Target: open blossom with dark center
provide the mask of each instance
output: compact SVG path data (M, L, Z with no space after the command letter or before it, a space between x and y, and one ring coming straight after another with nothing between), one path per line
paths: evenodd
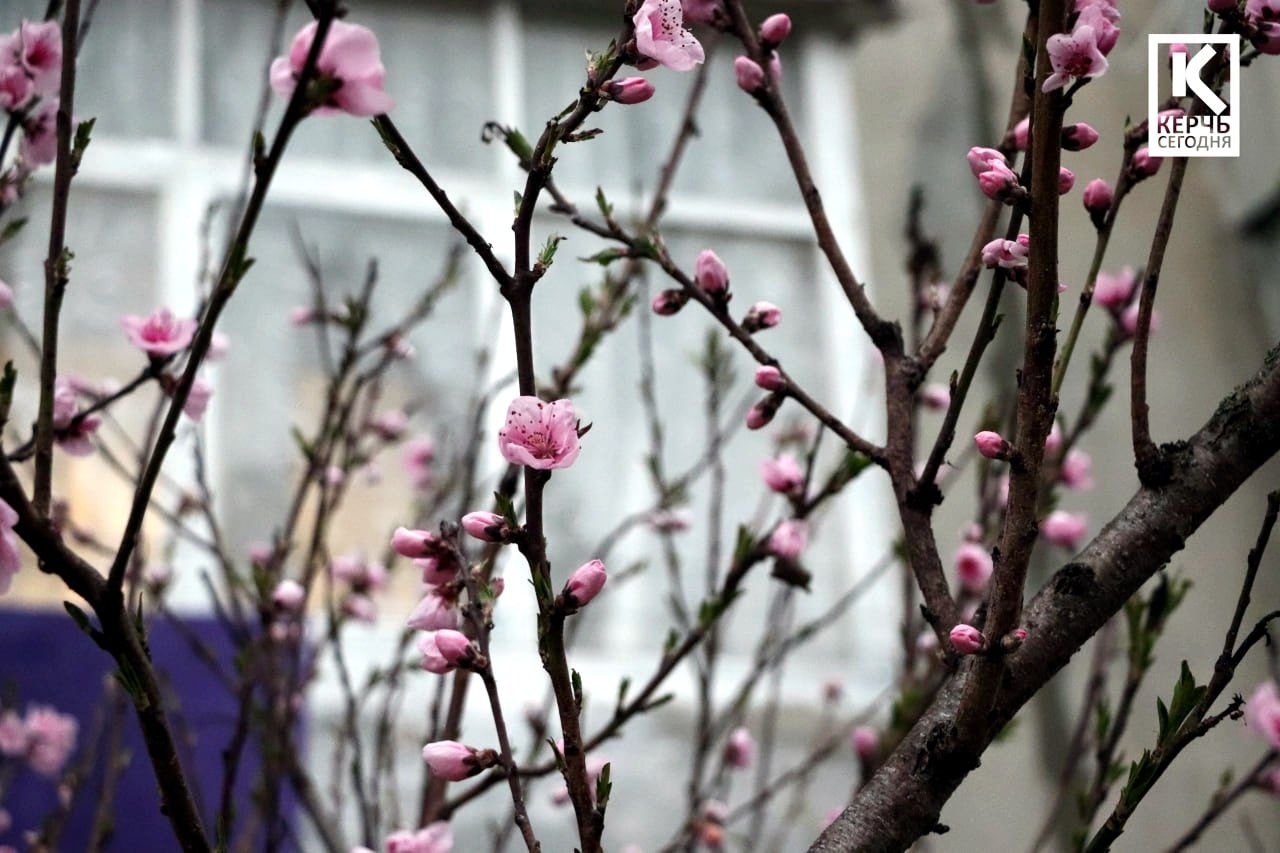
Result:
M316 64L316 85L327 94L321 103L312 105L311 112L317 116L343 112L357 116L375 116L392 110L395 101L383 90L385 73L376 36L366 27L335 20L331 25ZM287 57L277 57L270 66L270 79L273 89L284 98L292 95L316 35L318 24L313 21L302 28L294 38Z
M450 595L449 588L444 586L428 585L425 589L423 597L410 614L406 622L408 627L415 630L432 631L443 629L458 629L461 616L458 610L456 597Z
M28 169L55 162L57 147L56 118L59 102L56 97L43 97L36 107L25 115L22 122L23 135L19 148L22 162Z
M702 45L684 26L684 11L680 0L646 0L633 17L637 50L641 55L675 71L688 71L705 60L705 55Z
M18 29L0 38L0 66L11 65L22 70L29 79L35 94L41 96L55 95L59 90L62 60L62 41L60 24L55 20L34 22L25 19Z
M78 731L78 722L73 716L61 713L50 707L34 705L27 710L24 721L27 738L27 760L33 771L50 778L58 777L75 747Z
M190 344L198 325L195 320L186 318L176 318L168 308L160 308L149 316L127 315L120 321L129 341L152 357L160 358L172 355L186 348Z
M577 417L572 403L568 398L546 403L535 396L519 396L509 405L505 424L498 433L500 451L507 462L542 470L565 468L573 464L580 452Z
M1045 93L1062 88L1072 81L1097 77L1106 72L1108 63L1098 46L1094 29L1087 25L1081 25L1070 34L1060 33L1049 37L1046 45L1053 71L1045 81L1042 88Z

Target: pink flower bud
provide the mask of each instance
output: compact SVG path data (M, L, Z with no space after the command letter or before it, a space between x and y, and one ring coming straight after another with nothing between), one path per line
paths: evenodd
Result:
M803 488L805 475L803 470L793 455L786 453L781 453L776 458L763 460L760 467L761 475L766 485L773 491L783 494L789 494L798 492Z
M448 551L438 535L429 531L398 527L394 532L391 541L392 548L402 556L409 558L435 557Z
M1075 174L1065 167L1061 167L1059 172L1058 181L1058 191L1060 195L1066 194L1073 188L1075 181Z
M1021 151L1026 151L1029 143L1030 121L1029 117L1020 120L1015 126L1013 130L1013 141L1015 149Z
M772 391L780 389L785 383L780 370L777 367L769 365L763 365L758 367L755 373L755 384L759 387L763 389Z
M439 629L425 634L417 641L417 648L423 656L421 663L422 669L435 674L446 674L474 657L474 652L470 639L459 631L451 629Z
M1267 680L1256 688L1250 695L1244 710L1244 720L1247 727L1271 744L1272 748L1280 748L1280 694L1274 681Z
M1111 186L1104 180L1099 177L1087 183L1083 193L1083 205L1090 215L1095 226L1100 226L1106 214L1112 205L1114 196Z
M1136 273L1132 267L1126 266L1119 273L1114 275L1100 272L1096 277L1093 297L1093 301L1115 314L1127 306L1135 294L1137 285Z
M271 597L273 605L280 610L291 612L297 612L301 609L306 597L306 592L300 584L291 579L286 579L279 582L273 591Z
M421 570L421 576L424 584L435 586L450 583L455 579L460 566L456 560L448 556L440 558L429 557L413 560L414 564Z
M982 651L985 646L985 642L981 632L973 626L965 624L958 624L950 631L949 638L954 650L962 655L971 655Z
M670 316L679 312L684 306L688 300L688 296L680 289L667 289L658 293L652 301L651 306L654 313L661 316Z
M664 509L653 512L648 519L648 524L655 530L661 532L678 532L688 529L690 521L687 511L678 509Z
M483 762L484 756L476 750L456 741L437 741L426 745L423 749L423 758L433 775L451 781L460 781L478 773L488 765Z
M1060 481L1069 489L1085 491L1094 488L1094 482L1091 475L1092 460L1088 453L1079 449L1073 449L1068 452L1061 465L1059 475Z
M768 543L768 551L776 557L793 560L797 559L806 547L808 536L808 526L806 522L800 519L788 519L779 523L770 537Z
M995 149L983 147L971 147L967 153L966 158L973 175L977 178L997 165L1007 168L1008 164L1007 160L1001 152Z
M491 542L504 542L508 529L507 520L501 515L488 511L476 511L464 515L461 521L462 528L472 537L482 541Z
M985 588L993 572L993 561L989 550L976 543L968 542L961 545L955 556L955 571L961 587L970 593L981 593Z
M725 764L731 768L743 769L749 767L753 760L756 746L754 739L748 729L744 727L737 727L729 736L726 742L723 754Z
M410 629L425 631L436 631L442 629L458 629L460 616L453 603L440 594L438 588L432 586L411 612L406 622Z
M1136 335L1138 328L1140 305L1135 301L1123 310L1119 317L1119 324L1122 334L1127 338L1131 338ZM1149 333L1153 334L1157 331L1159 324L1159 314L1153 306L1149 326Z
M750 94L754 93L763 88L765 81L764 72L760 65L750 58L744 55L736 58L734 62L734 68L737 85L744 91Z
M652 97L655 91L655 87L643 77L635 76L618 81L610 81L606 88L607 95L616 102L625 105L632 105L646 101Z
M1158 172L1162 163L1162 158L1151 156L1147 147L1142 147L1135 152L1132 158L1130 166L1130 175L1135 182L1154 175Z
M769 302L759 301L751 306L741 324L745 330L752 333L777 326L781 318L781 311L779 307Z
M878 753L880 744L880 736L877 730L869 726L857 726L852 730L851 737L854 752L864 764L875 759Z
M1055 510L1040 522L1040 531L1047 541L1056 546L1074 551L1086 533L1088 525L1086 516L1082 513L1073 513L1062 510Z
M938 383L932 383L921 389L920 396L921 402L925 408L935 411L945 411L949 408L951 397L949 387Z
M571 574L562 592L562 596L569 607L575 609L585 606L600 592L607 580L607 574L604 564L599 559L593 559L582 565Z
M1061 450L1063 438L1059 427L1056 420L1046 438L1044 448L1045 455L1050 456L1056 455Z
M760 29L761 40L770 48L775 48L783 43L790 34L792 27L792 21L786 13L776 13L766 18L762 23Z
M300 306L290 309L289 316L291 324L298 326L305 325L313 322L318 319L316 312L311 307Z
M708 249L700 252L697 257L695 265L695 280L698 286L709 295L722 295L727 292L729 284L729 274L727 268L715 252Z
M1061 146L1064 150L1073 151L1085 150L1097 142L1099 135L1093 127L1085 123L1076 123L1063 128L1061 132Z
M980 454L987 459L998 460L1008 459L1013 447L1001 436L997 433L992 431L983 431L976 434L974 438L975 444Z
M1029 244L1025 244L1020 240L1014 241L997 238L985 245L982 251L982 258L984 265L988 268L1003 267L1007 269L1014 269L1025 268L1028 262Z
M1006 166L1000 163L993 162L989 164L990 168L978 175L978 181L981 191L989 198L999 201L1007 201L1011 199L1020 185L1016 174Z

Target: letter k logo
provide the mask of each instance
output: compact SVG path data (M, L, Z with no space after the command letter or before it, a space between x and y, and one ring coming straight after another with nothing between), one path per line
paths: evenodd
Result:
M1201 76L1204 66L1216 55L1211 45L1204 45L1190 60L1186 53L1175 53L1170 57L1172 61L1172 96L1177 97L1186 97L1188 88L1217 116L1226 111L1227 105L1203 80Z

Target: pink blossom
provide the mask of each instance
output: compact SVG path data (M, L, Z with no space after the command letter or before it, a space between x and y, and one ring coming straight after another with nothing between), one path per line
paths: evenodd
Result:
M768 541L768 551L776 557L793 560L797 559L806 547L808 538L808 525L803 519L786 519L778 524Z
M1140 304L1136 300L1122 311L1119 317L1120 328L1125 337L1132 338L1137 334L1139 319ZM1149 334L1155 333L1159 326L1159 313L1152 307L1149 325Z
M878 754L880 743L880 734L875 728L868 726L857 726L852 730L851 740L855 754L864 763L872 761Z
M402 830L391 834L385 840L385 853L450 853L453 849L453 835L450 825L443 821L437 821L418 831Z
M775 13L764 20L760 27L760 36L766 47L775 48L783 43L791 33L792 27L792 21L788 14L782 13Z
M353 551L330 559L329 570L334 580L347 582L356 592L376 591L386 587L386 569L382 564L375 561L367 561L357 552Z
M1029 141L1030 125L1030 121L1029 117L1024 117L1015 125L1012 133L1014 146L1016 150L1023 151L1027 150Z
M1099 272L1096 278L1093 296L1093 301L1115 314L1127 306L1135 293L1137 284L1136 279L1136 273L1132 267L1126 266L1116 275Z
M101 424L101 419L95 415L84 416L76 423L78 411L76 395L71 379L60 377L55 381L53 407L53 425L58 446L70 455L77 456L86 456L93 453L94 448L91 437Z
M0 108L6 111L15 112L23 108L31 97L33 92L31 81L23 69L17 65L0 66Z
M984 590L993 572L993 560L990 552L978 543L966 542L957 550L954 561L956 574L962 588L972 593L979 593Z
M1064 485L1070 489L1085 491L1092 489L1095 485L1091 475L1092 458L1086 451L1074 448L1067 453L1061 464L1059 478Z
M432 774L440 778L451 781L460 781L478 773L486 766L481 762L479 753L474 749L456 741L447 740L430 743L423 748L423 757Z
M1244 719L1247 726L1252 729L1271 744L1272 748L1280 749L1280 694L1274 681L1267 681L1257 687L1250 696L1244 710Z
M399 438L404 432L408 424L408 416L402 409L390 409L371 419L368 423L368 428L380 438L386 441L393 441Z
M714 251L707 249L699 252L695 264L695 282L706 294L720 296L727 292L729 285L729 274L726 266Z
M749 57L743 55L737 57L734 62L734 69L736 82L740 89L750 94L758 91L765 86L765 74L760 65Z
M291 323L296 326L306 325L320 319L320 316L313 308L305 306L296 306L289 310L289 319Z
M542 470L565 468L575 461L580 451L577 418L571 400L563 399L548 403L533 396L519 396L509 405L505 424L498 433L500 451L507 462Z
M618 81L610 81L605 88L605 93L610 98L618 103L625 105L633 105L649 100L655 92L655 87L643 77L634 76Z
M751 407L746 416L745 422L748 429L757 430L762 428L771 422L777 411L777 406L770 397L758 402Z
M983 431L976 434L974 438L975 444L980 454L987 459L998 460L1007 459L1012 451L1010 443L997 433L992 431Z
M1159 170L1164 158L1151 156L1148 148L1144 146L1134 152L1130 165L1130 173L1135 181L1154 176Z
M1057 185L1060 195L1068 193L1074 185L1075 181L1075 174L1065 167L1060 167Z
M980 631L971 625L963 624L958 624L950 631L949 638L952 645L956 652L962 655L969 655L979 653L985 646L985 641Z
M593 559L582 565L571 574L562 592L562 596L569 607L573 609L584 607L601 591L607 580L607 573L603 562L597 559Z
M1073 151L1085 150L1097 142L1099 135L1093 127L1086 123L1076 123L1063 128L1061 132L1061 146L1064 150Z
M60 24L55 20L35 22L24 20L16 33L16 37L6 46L13 51L12 58L16 60L30 77L35 93L41 96L50 96L58 93L61 77L62 55L62 38Z
M78 721L73 717L45 706L33 705L26 712L24 723L28 739L27 750L27 761L35 772L50 778L56 777L62 770L75 747L78 731Z
M688 71L705 60L705 55L701 44L684 26L684 13L680 0L645 0L633 18L637 48L641 55L675 71Z
M1071 34L1060 33L1050 36L1046 44L1053 72L1045 81L1042 88L1045 93L1063 88L1068 82L1080 79L1090 79L1105 73L1109 64L1097 45L1095 30L1086 25L1076 27Z
M230 347L230 342L228 337L224 334L220 332L214 332L211 337L209 346L205 357L207 361L219 361L226 355Z
M470 639L459 631L451 629L438 629L424 634L417 642L418 651L422 654L421 666L424 670L436 674L444 674L453 670L474 655Z
M385 73L376 36L365 27L336 20L332 23L316 64L316 80L313 86L326 93L323 102L312 105L311 112L318 116L344 112L357 116L373 116L389 112L395 103L383 90ZM313 21L304 26L294 38L287 57L278 57L270 65L271 86L282 97L291 98L315 37L318 25Z
M780 389L785 383L780 370L776 367L771 365L762 365L756 369L754 380L757 387L771 391Z
M160 308L149 316L127 315L121 319L121 324L130 342L154 358L162 358L175 354L190 345L198 324L194 319L178 319L166 308Z
M971 147L967 153L966 158L973 175L977 177L997 166L1008 167L1008 162L1003 153L995 149L984 147Z
M19 519L17 512L4 500L0 498L0 596L9 592L13 576L21 569L21 557L18 546L18 539L14 529Z
M1062 510L1055 510L1040 522L1040 533L1053 545L1074 551L1086 533L1088 526L1087 517L1082 513L1073 513Z
M463 516L461 523L462 528L472 537L482 541L491 542L503 542L508 530L507 521L502 515L489 511L474 511Z
M752 304L742 322L743 328L749 332L754 332L774 327L781 321L781 309L772 303L765 301L760 301Z
M1104 180L1099 177L1089 182L1085 187L1082 198L1084 207L1090 214L1095 224L1100 226L1105 215L1109 210L1113 202L1114 195L1111 186Z
M920 392L920 400L924 407L933 411L945 411L949 408L951 399L949 386L939 383L930 383L922 388Z
M443 629L457 629L460 622L460 616L453 602L442 593L442 588L434 585L427 587L426 593L410 614L406 623L408 627L415 630L432 631Z
M429 585L441 585L450 583L455 579L461 567L458 561L450 555L446 555L439 558L431 557L412 560L420 570L423 583Z
M988 170L984 171L977 176L980 189L987 198L999 201L1006 201L1012 198L1020 186L1018 176L1007 166L999 162L990 162Z
M396 553L409 558L440 557L449 553L448 547L440 535L427 530L413 529L398 526L393 533L391 544Z
M344 614L362 623L371 624L377 620L377 605L365 594L353 594L345 597L341 603L341 609Z
M23 135L19 149L21 159L27 167L34 168L41 165L53 163L56 158L57 149L56 118L59 102L58 98L46 98L41 100L37 106L25 116L22 123Z
M428 488L432 480L431 465L435 457L435 450L434 443L431 437L426 435L419 435L405 442L403 452L403 466L415 489L420 491Z
M1007 240L998 238L985 245L982 251L982 258L984 265L988 268L1003 267L1007 269L1026 268L1029 251L1029 242L1021 240Z
M738 727L731 732L724 747L723 758L726 765L731 768L742 769L750 766L754 758L756 746L754 739L748 729L744 727Z
M770 490L783 494L797 493L803 489L805 478L804 471L791 453L781 453L776 458L763 460L760 466L761 477Z
M277 609L290 612L300 612L306 598L306 591L297 581L290 579L284 579L277 584L271 595L272 603Z
M1063 439L1061 431L1057 422L1055 421L1045 439L1044 450L1045 454L1051 456L1057 454L1062 446Z
M194 380L183 406L183 413L194 422L199 422L203 417L214 392L213 386L204 378L198 375Z
M1087 26L1093 29L1098 52L1104 56L1108 55L1117 43L1120 31L1113 21L1118 20L1119 14L1114 8L1103 3L1091 3L1082 9L1075 25L1075 30L1079 31L1082 27Z
M28 737L26 727L21 717L12 710L5 710L0 713L0 755L16 757L25 755L28 743Z

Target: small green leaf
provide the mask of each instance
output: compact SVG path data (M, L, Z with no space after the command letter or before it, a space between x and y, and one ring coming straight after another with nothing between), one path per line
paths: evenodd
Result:
M20 217L14 219L7 223L0 232L0 246L9 240L16 236L29 220L25 217Z
M538 264L545 268L551 266L560 243L567 239L559 234L554 234L548 237L538 257Z
M614 207L608 200L602 188L598 186L596 192L595 197L596 205L602 216L606 219L610 219L613 214Z

